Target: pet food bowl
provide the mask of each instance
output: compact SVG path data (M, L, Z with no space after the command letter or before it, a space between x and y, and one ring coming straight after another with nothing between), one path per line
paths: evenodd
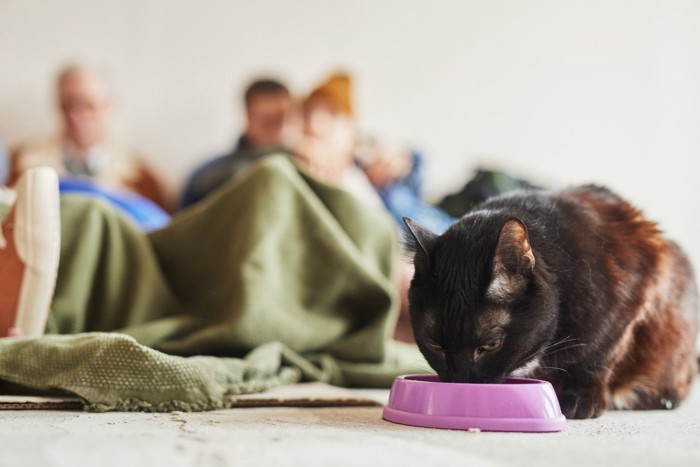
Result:
M516 378L507 378L502 384L441 383L436 376L420 375L398 376L393 382L388 403L383 412L383 418L394 423L424 427L465 430L474 429L485 431L528 432L555 432L565 429L566 423L554 390L549 382L534 379Z

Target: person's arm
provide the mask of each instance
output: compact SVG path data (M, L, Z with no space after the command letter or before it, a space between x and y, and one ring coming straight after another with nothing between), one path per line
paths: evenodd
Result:
M413 167L413 160L412 155L408 152L403 152L391 153L384 151L379 151L370 162L363 164L364 171L374 186L381 189L404 179L410 174Z
M134 178L130 188L135 192L149 199L165 210L167 212L172 212L172 209L166 197L161 183L152 170L144 162L139 162L137 167L138 175Z

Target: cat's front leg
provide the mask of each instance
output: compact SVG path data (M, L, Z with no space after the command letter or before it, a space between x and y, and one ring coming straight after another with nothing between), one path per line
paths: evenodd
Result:
M604 394L603 386L594 385L587 387L573 387L565 388L558 396L562 412L566 418L573 419L583 419L596 418L603 414L607 407Z

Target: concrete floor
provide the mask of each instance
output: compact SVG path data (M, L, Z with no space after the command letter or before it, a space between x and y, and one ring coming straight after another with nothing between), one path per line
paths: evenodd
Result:
M134 467L139 466L366 466L370 465L433 466L602 466L700 466L700 381L696 385L687 403L677 410L646 412L608 412L598 420L568 421L567 431L552 434L482 433L414 428L382 421L380 407L304 408L242 408L202 413L111 413L99 414L64 411L0 411L0 434L2 438L0 466L49 466L53 467L108 466ZM364 392L378 399L386 398L388 391Z

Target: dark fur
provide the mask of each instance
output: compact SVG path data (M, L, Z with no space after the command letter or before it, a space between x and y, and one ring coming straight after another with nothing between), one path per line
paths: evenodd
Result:
M419 349L444 382L498 382L537 357L539 363L526 374L552 382L567 418L596 418L608 407L636 409L663 409L676 407L686 395L698 368L695 353L698 307L696 283L688 260L676 245L662 237L655 224L643 218L639 211L605 188L586 186L557 192L529 191L495 198L477 207L438 237L407 218L406 223L413 234L415 274L409 292L411 322ZM500 349L483 351L500 342Z

